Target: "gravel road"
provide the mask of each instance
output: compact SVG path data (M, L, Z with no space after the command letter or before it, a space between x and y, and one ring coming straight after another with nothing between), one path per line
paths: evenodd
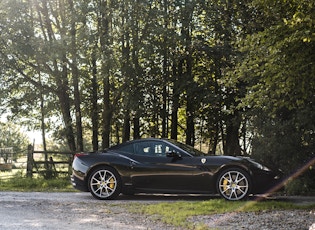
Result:
M165 202L172 202L179 199L192 200L200 200L205 198L173 197L139 196L127 197L129 196L121 196L118 200L110 201L102 201L96 200L88 193L49 193L33 192L29 193L13 192L0 192L0 230L6 230L10 229L19 230L35 230L39 229L56 230L65 230L71 229L82 230L91 229L96 230L100 229L117 230L125 229L132 230L174 230L179 228L168 226L147 216L141 216L126 212L124 206L129 203L136 202L146 203ZM212 228L219 229L264 229L268 230L279 229L293 230L302 229L308 230L315 221L315 210L311 211L304 211L295 210L291 211L276 211L253 213L232 213L219 215L197 216L190 218L189 221L198 224L204 224ZM315 203L315 199L306 199L304 203ZM298 201L303 203L303 199Z

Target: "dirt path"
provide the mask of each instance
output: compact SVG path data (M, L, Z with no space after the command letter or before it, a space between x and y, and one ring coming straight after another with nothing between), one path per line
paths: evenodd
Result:
M150 218L143 216L132 214L127 212L124 206L134 202L145 204L155 203L164 201L168 202L172 202L180 200L190 200L195 201L207 199L212 199L209 197L143 196L120 196L118 200L108 201L102 201L94 199L89 193L71 193L17 192L0 192L0 230L35 230L39 229L52 230L64 230L69 229L84 230L88 229L99 230L120 230L124 229L129 230L172 230L177 229L171 226L167 226L159 221L154 221ZM307 211L291 210L293 211L279 211L255 213L241 213L221 215L195 216L189 219L194 223L202 223L216 229L282 229L291 230L301 229L308 230L313 223L315 224L315 209L311 212ZM291 201L302 205L315 203L315 197L308 198L282 197L274 199Z
M91 229L95 230L102 229L111 229L115 230L128 229L172 229L165 226L156 226L152 227L151 221L128 213L120 204L126 203L126 200L104 201L94 200L89 193L38 193L0 192L0 229L3 230L35 230L39 229L56 230L65 230L71 229L82 230ZM128 200L128 202L139 202L137 199L135 200ZM155 202L153 201L140 201L141 202Z

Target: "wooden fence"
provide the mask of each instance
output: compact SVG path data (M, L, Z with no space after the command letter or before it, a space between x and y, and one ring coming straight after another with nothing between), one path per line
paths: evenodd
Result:
M33 177L33 174L39 174L43 176L48 179L56 177L60 175L71 175L71 168L73 157L75 153L73 152L46 151L35 151L33 146L29 145L28 149L27 160L27 167L26 171L27 173L27 177Z

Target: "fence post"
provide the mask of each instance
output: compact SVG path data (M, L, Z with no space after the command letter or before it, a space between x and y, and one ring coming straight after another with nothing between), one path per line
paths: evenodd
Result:
M27 161L27 177L28 177L32 178L33 174L33 152L34 150L32 145L30 145L28 146Z

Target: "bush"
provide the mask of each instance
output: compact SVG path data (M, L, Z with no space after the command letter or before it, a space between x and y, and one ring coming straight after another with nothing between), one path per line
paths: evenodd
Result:
M290 180L289 181L286 185L285 187L285 191L287 195L314 195L315 193L314 177L312 177L309 175L307 175L311 172L306 172L303 176ZM312 171L314 170L309 170Z

